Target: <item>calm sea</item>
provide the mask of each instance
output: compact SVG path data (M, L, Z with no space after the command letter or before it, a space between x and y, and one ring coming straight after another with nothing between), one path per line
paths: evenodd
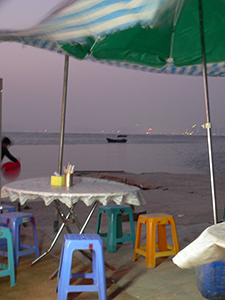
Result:
M65 135L65 140L63 166L69 163L76 165L76 170L115 171L123 171L135 173L153 172L186 173L208 173L208 157L207 140L206 136L150 135L128 135L128 139L127 143L107 143L106 137L115 137L115 135L109 134L74 134L70 133ZM10 149L11 153L21 161L21 173L18 179L22 179L31 177L48 176L52 175L58 168L59 138L59 134L55 133L2 133L12 139L13 145ZM225 136L212 136L213 144L214 166L215 173L225 173ZM7 161L5 157L3 163ZM5 183L3 178L3 184Z

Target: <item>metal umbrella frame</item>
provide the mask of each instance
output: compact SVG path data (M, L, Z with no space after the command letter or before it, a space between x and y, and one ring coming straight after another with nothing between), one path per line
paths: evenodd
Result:
M206 114L206 123L202 125L207 131L207 137L209 161L210 176L211 188L214 224L218 223L218 216L216 200L215 184L214 175L213 153L212 148L212 140L210 110L209 98L208 87L207 68L206 63L205 46L204 31L203 17L202 0L198 0L199 8L199 16L200 36L201 40L202 62L203 81L204 87L204 94ZM63 147L64 143L65 118L66 108L67 91L68 71L69 59L68 55L65 55L64 79L63 92L62 114L61 119L60 145L59 157L58 168L58 173L61 174L62 170Z
M89 1L79 0L68 0L61 3L54 12L41 22L30 29L23 31L0 31L0 41L15 41L25 44L58 52L65 55L63 98L61 123L60 146L58 173L62 173L62 163L64 139L68 70L69 55L79 59L90 59L126 67L152 72L163 73L203 75L206 115L206 121L205 126L207 133L213 213L214 224L217 224L217 213L215 189L211 133L211 125L209 104L207 71L213 76L225 76L225 51L220 51L220 56L217 60L217 51L212 51L214 41L209 40L213 35L213 31L208 33L209 26L215 26L213 21L218 23L216 14L213 15L213 20L204 17L208 30L204 29L202 0L157 0L153 1L145 0L140 1L134 0ZM209 13L211 5L218 11L225 12L225 5L223 0L209 0L206 5ZM186 37L186 23L188 23L188 31L194 34L195 40L187 48L182 43ZM175 32L177 27L183 32L180 44L176 41ZM190 60L189 53L193 45L195 56ZM193 25L189 15L184 17L185 13L194 14ZM140 46L137 41L139 36L146 45ZM208 34L207 47L205 47L205 32ZM218 37L223 36L223 29L218 32ZM222 39L221 49L225 49L225 43ZM159 42L163 48L159 52ZM180 23L180 14L183 18ZM196 39L201 42L196 44ZM179 52L184 48L184 53Z
M203 17L202 0L199 0L199 14L200 30L201 40L202 60L203 74L204 94L205 98L206 118L206 123L204 127L207 131L207 138L209 154L210 179L211 184L212 200L213 212L213 216L214 224L217 224L218 220L218 216L216 199L215 186L214 174L213 155L212 149L211 132L211 127L210 110L209 99L208 86L207 71L206 62L205 47L204 30Z

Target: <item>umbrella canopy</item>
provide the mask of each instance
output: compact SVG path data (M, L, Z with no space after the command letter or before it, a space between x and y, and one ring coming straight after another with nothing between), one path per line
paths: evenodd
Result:
M206 122L205 126L207 130L213 209L214 223L217 222L216 204L214 186L213 165L211 141L211 128L208 93L207 76L225 76L225 23L224 19L225 11L225 0L68 0L62 2L50 15L37 25L27 30L19 31L0 31L0 41L15 41L25 44L58 52L66 55L64 83L64 101L66 97L66 85L68 70L68 56L72 56L78 59L91 59L107 63L151 72L196 75L204 75L204 86L206 110ZM61 144L63 144L64 126L62 123L61 136ZM65 114L65 100L63 108ZM63 162L61 157L59 161Z
M37 25L27 30L21 31L0 31L0 41L16 41L24 44L42 48L73 56L79 59L89 58L127 67L153 72L198 75L202 75L202 58L199 19L199 5L198 0L105 0L68 0L62 2L49 16ZM225 41L224 37L225 27L224 17L225 13L225 0L208 0L203 3L205 49L207 60L207 71L209 76L225 76Z

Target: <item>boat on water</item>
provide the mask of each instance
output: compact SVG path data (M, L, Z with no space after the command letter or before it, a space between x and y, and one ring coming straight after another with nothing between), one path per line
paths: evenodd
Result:
M116 136L119 138L122 138L120 137L126 138L127 136L128 135L121 134Z
M126 143L127 142L126 135L118 135L117 138L106 138L109 144L110 143Z

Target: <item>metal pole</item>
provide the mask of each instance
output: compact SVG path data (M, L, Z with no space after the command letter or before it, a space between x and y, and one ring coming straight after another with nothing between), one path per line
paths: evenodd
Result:
M66 106L67 95L68 77L69 60L69 56L65 55L64 69L63 93L62 102L61 120L60 137L59 151L58 166L58 172L61 176L62 174L63 154L64 140L65 126ZM56 210L55 215L54 222L53 229L54 227L54 232L57 232L59 228L58 222L59 223L58 213ZM54 200L57 201L59 200Z
M58 172L61 176L62 175L62 171L63 155L64 139L65 125L66 107L67 94L68 76L69 59L69 55L65 55L64 72L63 94L62 104L61 121L60 140L59 156L58 167Z
M211 137L211 127L210 114L209 101L208 88L207 71L206 62L205 47L204 32L203 19L203 15L202 0L199 0L199 13L200 27L201 43L202 59L203 75L204 93L205 97L206 119L206 123L204 126L207 130L207 139L208 145L209 163L210 170L211 190L212 196L213 214L214 224L217 224L218 221L217 214L216 196L215 191L214 171L213 160L212 144Z

